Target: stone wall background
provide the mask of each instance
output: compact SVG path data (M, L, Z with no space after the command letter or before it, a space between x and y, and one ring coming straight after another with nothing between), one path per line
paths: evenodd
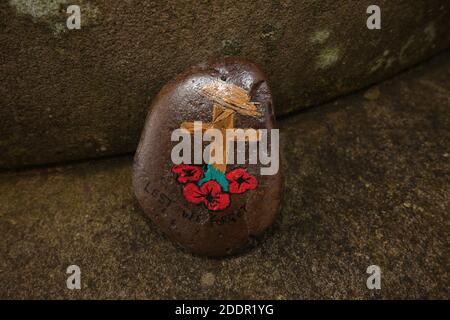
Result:
M221 259L209 259L184 252L158 231L158 227L145 217L134 195L132 185L132 156L125 156L0 174L0 299L378 299L448 299L450 272L448 265L450 196L450 152L450 51L411 70L364 91L349 95L280 122L283 160L286 183L281 215L272 229L255 247L240 255ZM68 290L66 268L73 263L81 267L82 290ZM374 264L381 267L381 290L370 290L366 288L367 267Z
M0 122L0 167L7 168L99 157L133 152L152 99L166 81L193 64L217 55L240 55L256 61L267 73L273 90L278 115L285 115L322 102L387 78L447 48L450 43L450 4L449 0L347 1L321 1L265 0L255 2L234 0L224 1L78 1L82 11L82 30L67 30L65 26L67 0L10 0L0 3ZM369 31L366 27L366 9L371 4L378 4L382 9L382 30Z

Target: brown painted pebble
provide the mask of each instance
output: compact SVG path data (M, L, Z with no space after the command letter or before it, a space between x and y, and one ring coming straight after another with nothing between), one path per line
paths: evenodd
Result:
M133 182L136 196L145 214L171 239L193 253L211 256L221 256L235 253L246 247L253 237L258 237L273 223L279 210L282 193L282 177L280 171L278 140L271 94L265 76L257 66L249 61L234 57L225 57L194 66L165 85L155 99L150 109L135 157Z

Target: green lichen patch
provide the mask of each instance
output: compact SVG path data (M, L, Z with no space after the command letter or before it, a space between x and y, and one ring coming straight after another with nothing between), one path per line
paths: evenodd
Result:
M338 48L327 48L322 50L317 58L316 63L317 68L322 69L328 69L335 65L338 60L339 60L340 56L340 49Z
M50 27L53 35L57 36L68 31L66 24L66 20L69 16L66 11L68 6L72 3L67 0L10 0L9 4L20 15L30 16L34 22L41 22ZM99 20L100 14L99 8L95 5L85 0L80 0L75 4L80 7L81 15L81 26L84 27L94 25Z
M329 38L330 34L331 33L327 30L321 30L314 32L310 38L310 40L312 43L323 44Z
M59 13L61 5L68 3L68 0L10 0L9 4L14 7L19 14L31 15L34 18L42 19L40 18L48 17L57 16Z
M242 45L236 40L231 40L227 39L222 41L222 46L221 51L223 55L238 55L241 53L242 49Z

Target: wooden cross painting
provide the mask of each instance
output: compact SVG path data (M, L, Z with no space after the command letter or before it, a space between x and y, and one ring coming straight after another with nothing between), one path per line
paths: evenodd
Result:
M249 97L246 91L238 86L230 84L216 82L205 86L201 89L200 94L214 101L212 120L210 123L203 123L199 130L205 131L213 128L221 131L224 143L223 154L223 163L211 163L220 172L225 173L228 154L228 144L232 141L226 138L226 129L234 129L234 116L236 113L247 116L257 117L261 115L257 110L255 103L251 102ZM191 134L194 133L194 122L182 122L181 128L188 130ZM246 141L251 141L251 137L245 135ZM259 141L259 132L256 138ZM217 148L212 148L212 150L217 150Z

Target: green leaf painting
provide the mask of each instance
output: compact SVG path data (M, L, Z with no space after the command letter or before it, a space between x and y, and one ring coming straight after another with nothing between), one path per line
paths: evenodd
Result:
M209 164L206 168L206 171L204 171L204 178L199 181L198 184L200 186L204 183L211 180L214 180L218 182L224 191L228 192L228 185L229 183L224 174L216 169L215 169L213 165Z

